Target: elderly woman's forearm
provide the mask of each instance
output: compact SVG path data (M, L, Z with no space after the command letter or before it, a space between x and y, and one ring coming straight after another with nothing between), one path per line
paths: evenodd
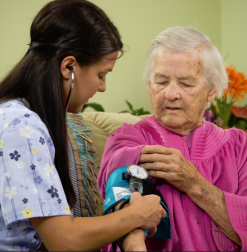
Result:
M145 243L145 231L141 229L138 228L133 230L128 234L121 240L122 247L124 250L125 251L147 251Z
M202 177L200 177L198 183L195 184L187 194L190 198L190 199L207 213L212 220L220 229L226 236L239 246L242 247L242 243L240 238L233 228L228 214L226 205L225 198L223 191L218 188Z

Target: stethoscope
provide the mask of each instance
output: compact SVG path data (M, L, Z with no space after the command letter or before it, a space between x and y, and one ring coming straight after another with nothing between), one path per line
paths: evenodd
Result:
M67 111L69 102L71 94L74 84L74 76L73 67L71 66L67 66L67 67L71 72L71 78L72 80L68 96L66 103L66 113Z

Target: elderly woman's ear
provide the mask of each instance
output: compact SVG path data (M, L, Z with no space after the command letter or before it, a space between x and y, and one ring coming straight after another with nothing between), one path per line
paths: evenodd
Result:
M215 98L217 95L217 91L216 87L212 87L208 94L208 102L213 102Z

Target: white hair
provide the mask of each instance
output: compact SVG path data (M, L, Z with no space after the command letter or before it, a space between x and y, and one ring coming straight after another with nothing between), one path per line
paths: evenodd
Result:
M217 96L221 97L225 88L227 88L228 83L228 79L223 58L216 47L210 42L207 36L191 28L187 27L176 27L168 28L160 33L151 43L148 52L148 56L144 73L143 77L147 86L150 81L154 62L154 58L157 52L161 50L177 53L186 52L192 52L198 48L198 55L202 63L203 72L206 79L207 84L211 87L215 87L217 91Z

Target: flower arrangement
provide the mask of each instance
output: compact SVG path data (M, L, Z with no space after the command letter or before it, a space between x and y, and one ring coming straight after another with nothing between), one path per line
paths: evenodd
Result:
M242 129L247 130L247 103L245 107L241 107L233 106L233 104L241 99L244 99L244 94L247 93L247 77L241 72L236 71L235 67L232 65L228 67L227 66L226 71L228 75L228 88L224 90L222 97L218 98L212 103L210 108L205 112L205 116L206 120L213 122L219 126L224 128L235 127Z

